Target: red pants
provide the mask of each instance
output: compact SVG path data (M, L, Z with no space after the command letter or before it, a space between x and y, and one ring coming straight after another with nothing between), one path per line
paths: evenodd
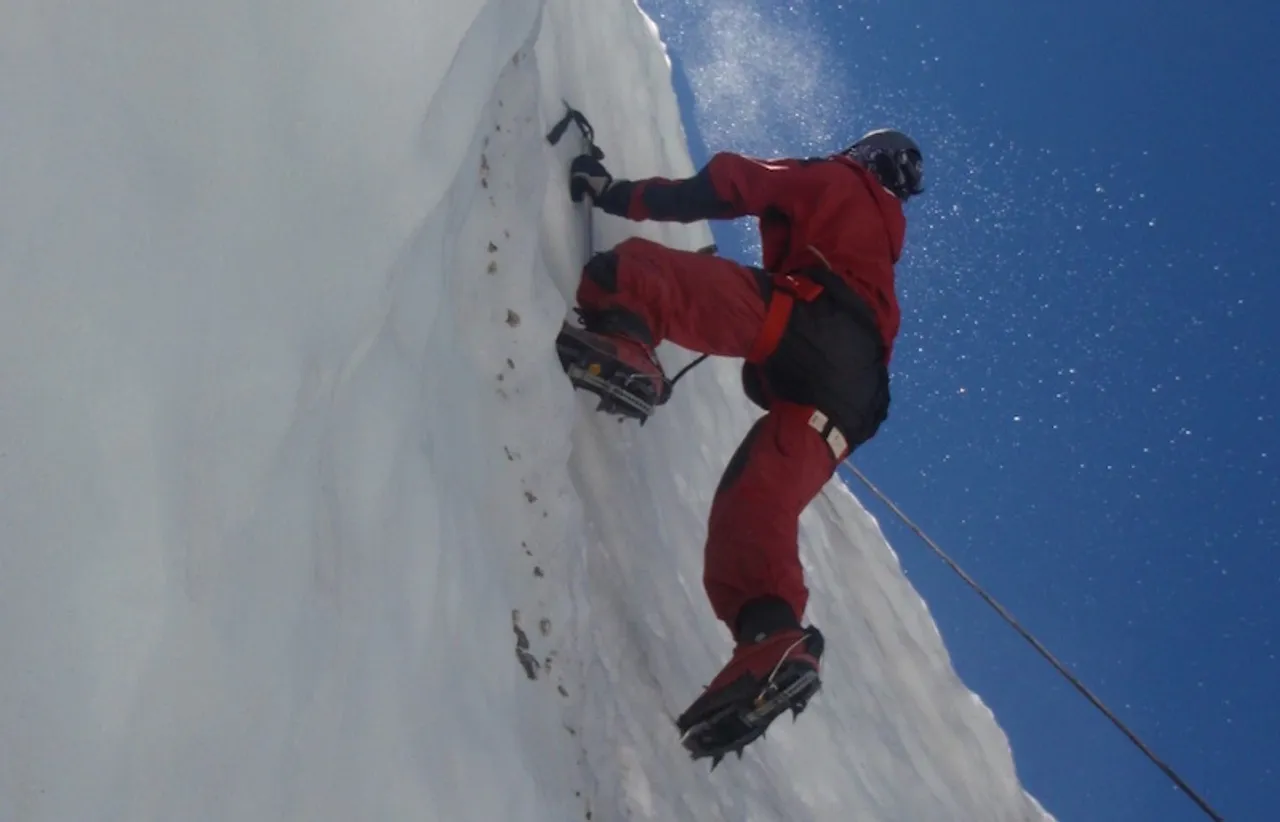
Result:
M716 615L733 630L742 604L761 597L778 597L790 604L797 618L802 618L808 597L798 550L799 515L830 478L839 462L820 432L809 425L815 408L776 400L748 434L727 467L711 507L705 551L704 586ZM764 321L766 306L753 270L719 257L671 249L641 238L631 238L587 265L577 295L579 305L588 309L622 308L643 320L657 343L667 339L691 351L738 358L746 357Z

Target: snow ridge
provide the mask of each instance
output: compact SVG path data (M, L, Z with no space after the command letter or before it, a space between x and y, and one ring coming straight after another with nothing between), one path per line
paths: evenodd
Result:
M587 253L580 208L566 200L563 174L572 146L542 140L568 99L589 113L616 172L635 175L693 171L657 30L632 2L500 1L171 5L132 0L98 8L18 4L1 30L0 227L0 623L0 820L429 819L919 819L1047 819L1018 786L1005 738L984 706L957 681L932 621L870 517L835 482L804 519L805 554L815 592L812 616L832 638L824 692L805 717L710 776L683 756L670 722L721 664L729 641L704 602L700 580L705 514L721 468L752 419L733 362L703 365L645 429L596 415L561 375L551 347ZM636 234L692 249L711 241L705 227L639 225L598 217L596 247ZM668 346L661 356L674 368L691 356Z

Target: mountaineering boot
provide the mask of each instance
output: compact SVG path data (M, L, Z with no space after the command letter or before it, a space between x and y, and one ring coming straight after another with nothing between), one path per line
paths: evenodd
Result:
M656 407L670 399L671 386L651 345L644 341L649 336L646 328L637 325L633 317L619 312L594 312L578 309L586 327L581 328L565 323L556 341L557 350L563 367L575 386L594 393L602 399L596 410L608 413L618 413L644 422Z
M684 745L694 758L713 757L712 770L728 752L734 752L741 756L745 746L764 734L771 722L789 709L796 718L821 687L819 673L825 638L815 626L801 627L787 604L773 597L747 603L738 619L738 641L730 660L699 697L676 722Z

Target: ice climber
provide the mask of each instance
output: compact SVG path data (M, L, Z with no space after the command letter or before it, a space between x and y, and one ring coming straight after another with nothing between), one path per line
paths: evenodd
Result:
M905 237L904 202L922 192L923 161L919 145L899 130L873 130L842 152L821 158L763 160L721 152L690 179L614 179L596 154L582 154L570 166L570 193L575 202L589 196L595 208L626 219L687 222L755 216L762 239L762 268L631 238L587 261L576 296L583 329L567 324L558 342L563 362L579 386L603 395L602 406L641 417L668 399L672 387L654 351L664 339L695 352L742 359L745 395L767 412L750 428L724 471L710 509L703 582L713 610L737 643L729 661L677 723L694 758L739 752L784 711L799 712L818 689L823 637L817 627L801 625L808 597L798 550L799 517L844 459L875 434L890 403L888 365L900 320L893 275Z

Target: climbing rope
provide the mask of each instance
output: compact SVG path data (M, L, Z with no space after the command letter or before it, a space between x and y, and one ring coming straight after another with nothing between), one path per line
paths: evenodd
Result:
M1005 608L943 551L939 545L930 537L852 463L846 462L853 474L905 524L953 571L1010 625L1080 693L1118 728L1124 735L1206 814L1216 822L1224 822L1224 818L1219 814L1170 766L1161 759L1112 711L1037 639Z

